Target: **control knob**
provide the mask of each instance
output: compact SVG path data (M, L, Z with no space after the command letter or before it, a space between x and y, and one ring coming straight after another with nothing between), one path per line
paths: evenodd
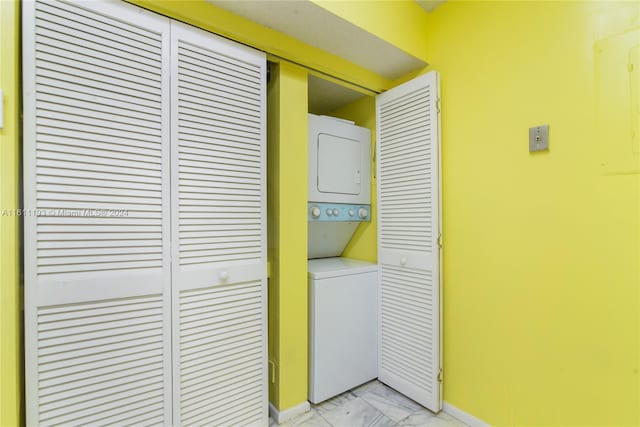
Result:
M368 215L368 210L365 208L359 208L358 212L358 216L361 218L366 218Z
M316 206L315 206L311 208L311 214L313 218L317 218L320 216L321 212L320 208Z

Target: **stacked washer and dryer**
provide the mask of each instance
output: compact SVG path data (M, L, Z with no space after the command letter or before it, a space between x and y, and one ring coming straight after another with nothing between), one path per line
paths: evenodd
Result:
M378 367L378 268L375 264L340 256L361 222L371 221L370 167L371 135L368 129L356 126L351 122L331 117L309 114L308 253L309 319L309 401L318 403L377 377Z

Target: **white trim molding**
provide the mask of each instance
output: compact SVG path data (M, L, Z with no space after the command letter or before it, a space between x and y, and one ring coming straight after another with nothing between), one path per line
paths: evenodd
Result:
M269 415L277 424L281 424L294 418L304 413L309 411L311 408L310 404L307 400L298 405L284 410L279 410L269 401Z
M448 414L455 418L472 427L491 427L491 425L480 419L464 411L445 401L443 404L443 411Z

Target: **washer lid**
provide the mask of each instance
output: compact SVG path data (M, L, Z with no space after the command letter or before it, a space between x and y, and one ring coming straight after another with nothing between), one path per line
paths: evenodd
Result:
M341 276L371 272L377 272L378 268L377 264L348 258L338 257L334 257L328 258L313 259L308 261L308 277L314 279L323 279Z

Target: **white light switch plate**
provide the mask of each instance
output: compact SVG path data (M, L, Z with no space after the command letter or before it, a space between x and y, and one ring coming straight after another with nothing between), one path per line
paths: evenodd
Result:
M529 128L529 151L531 152L549 150L548 142L549 144L549 125L542 125Z
M3 123L4 115L4 99L3 92L4 91L0 90L0 129L3 129L3 127L4 121Z

